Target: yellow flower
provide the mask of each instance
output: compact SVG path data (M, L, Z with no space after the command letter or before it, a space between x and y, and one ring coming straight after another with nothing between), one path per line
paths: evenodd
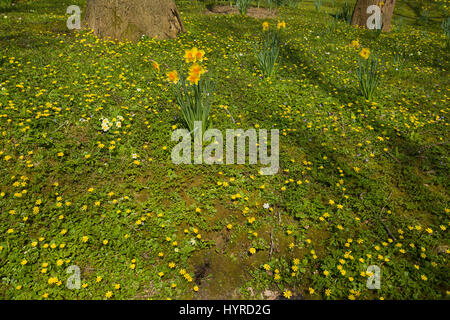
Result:
M196 60L196 54L197 48L194 48L190 50L186 50L185 53L184 58L187 64L188 63L195 62Z
M200 65L196 63L194 63L189 69L189 74L195 74L200 76L206 72L206 69L204 68Z
M255 254L256 253L256 249L254 248L250 248L249 251L251 254Z
M199 50L195 47L190 50L186 50L185 53L184 58L187 64L188 63L194 63L197 61L202 61L205 59L204 54L205 56L205 51L203 50Z
M187 79L191 84L199 85L198 84L198 83L200 79L200 75L198 74L190 73Z
M174 70L172 71L167 73L168 81L174 83L174 84L178 83L179 79L179 78L178 74L176 70Z
M360 47L359 40L354 40L352 41L350 46L353 47L359 48Z
M267 31L269 28L269 23L268 22L264 22L262 23L263 31Z
M152 61L152 65L154 69L158 72L160 71L160 63L159 65L156 61Z
M366 48L363 48L359 54L362 58L367 59L368 59L368 58L370 54L370 49Z
M196 60L201 62L205 59L207 59L203 56L205 55L205 51L203 50L198 50L195 52L195 56Z
M291 295L292 297L292 292L290 290L286 290L285 292L284 290L283 296L288 299L290 299Z
M285 28L286 28L286 24L285 21L280 21L282 22L278 22L277 27L278 29Z
M111 291L107 291L105 295L106 298L111 298L113 294L113 292Z

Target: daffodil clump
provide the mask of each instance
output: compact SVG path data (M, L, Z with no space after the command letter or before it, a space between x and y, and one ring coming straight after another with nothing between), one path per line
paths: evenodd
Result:
M236 3L236 5L240 13L240 14L245 15L247 12L248 8L250 5L252 1L253 0L237 0Z
M208 76L203 76L209 71L200 63L207 60L204 50L199 50L195 47L185 51L184 60L188 66L188 74L186 78L183 74L181 78L176 70L167 72L167 80L174 85L174 93L178 104L181 110L182 116L186 126L192 132L194 129L194 122L198 121L202 121L202 132L206 131L209 127L211 123L210 118L211 101L213 96L214 84Z
M361 93L367 100L373 100L373 95L379 83L380 74L378 60L375 56L370 56L370 49L364 47L359 54L359 68L357 71L357 75L359 82Z
M254 45L254 49L258 64L258 66L263 75L267 77L272 77L276 72L276 67L278 60L280 52L280 41L279 30L286 28L286 24L284 20L277 23L277 30L270 30L269 22L263 22L262 27L265 37L262 43L262 48L258 48Z
M447 47L450 43L450 17L447 17L443 19L441 23L441 28L443 32L446 37L447 41Z

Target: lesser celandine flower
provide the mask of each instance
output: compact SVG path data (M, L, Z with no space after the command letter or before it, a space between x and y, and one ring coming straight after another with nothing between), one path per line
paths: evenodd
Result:
M267 22L263 22L262 25L263 30L266 31L269 29L269 23Z

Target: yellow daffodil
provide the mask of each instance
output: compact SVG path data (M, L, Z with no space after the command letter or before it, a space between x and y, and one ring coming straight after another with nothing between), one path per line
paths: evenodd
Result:
M174 84L178 83L179 79L179 78L178 74L176 70L174 70L167 73L167 75L168 81L174 83Z
M152 61L152 65L154 69L158 72L160 71L160 63L159 65L156 61Z
M189 69L189 74L195 74L200 76L206 72L206 69L202 67L202 66L196 63L194 63Z
M367 59L368 59L368 58L370 54L370 49L366 48L363 48L359 54L362 58Z
M198 74L190 73L187 79L191 84L199 85L198 84L198 83L200 79L200 75Z
M282 22L278 22L277 27L277 29L286 28L286 24L285 21L280 21Z

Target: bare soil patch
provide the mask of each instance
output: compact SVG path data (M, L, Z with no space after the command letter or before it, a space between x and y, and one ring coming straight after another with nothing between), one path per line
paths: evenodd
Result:
M246 15L253 18L262 19L269 18L273 18L277 17L277 13L276 9L269 10L268 8L265 8L249 7ZM223 5L224 6L215 6L211 8L205 10L205 14L235 14L240 15L239 11L236 7Z

